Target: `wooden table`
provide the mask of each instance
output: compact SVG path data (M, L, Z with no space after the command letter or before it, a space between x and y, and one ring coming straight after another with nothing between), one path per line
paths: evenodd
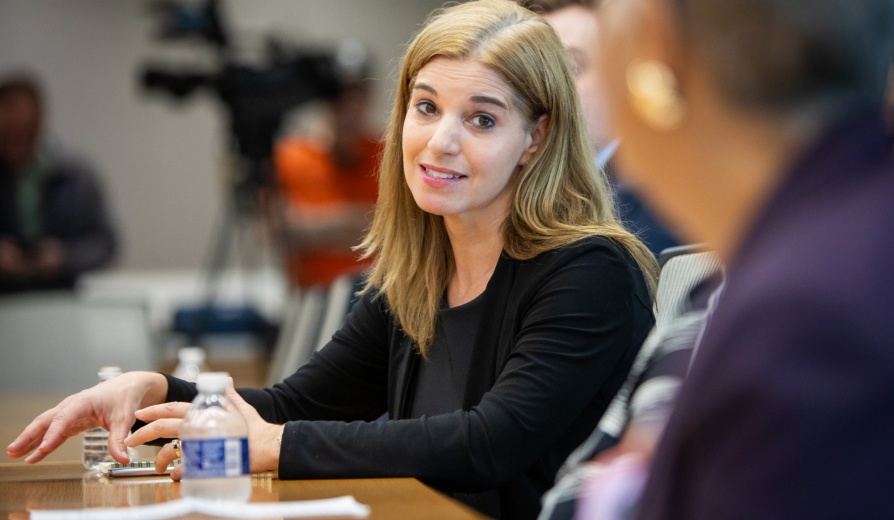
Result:
M85 471L79 462L44 462L31 466L21 463L0 463L0 511L7 520L22 520L30 518L29 509L77 509L139 506L180 499L180 485L165 477L136 477L109 479ZM269 502L320 499L351 495L359 502L371 507L370 519L477 519L486 518L475 511L429 488L413 478L389 479L362 479L282 481L270 474L253 478L251 502ZM178 518L210 518L202 515L192 515Z

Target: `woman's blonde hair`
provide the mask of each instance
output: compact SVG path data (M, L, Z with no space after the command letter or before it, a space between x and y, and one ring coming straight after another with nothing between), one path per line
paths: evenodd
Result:
M365 257L375 258L364 290L382 295L406 334L413 339L425 357L436 333L438 313L453 268L451 248L442 217L424 212L416 204L404 178L402 150L403 124L408 110L413 83L419 70L436 56L462 60L475 60L497 71L514 90L514 103L530 126L542 115L548 115L547 129L541 146L518 174L514 196L503 227L504 253L522 261L592 235L610 238L632 254L650 285L654 287L657 271L654 257L639 240L619 225L607 180L595 167L565 49L551 27L537 15L510 0L479 0L436 11L409 45L402 60L379 173L379 192L373 224L360 247Z

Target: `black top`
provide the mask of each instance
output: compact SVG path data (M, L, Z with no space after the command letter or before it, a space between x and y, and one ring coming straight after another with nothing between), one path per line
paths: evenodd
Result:
M483 311L481 295L463 305L452 308L445 307L441 309L439 316L441 329L435 338L429 353L429 359L420 361L417 371L417 377L410 415L411 419L426 415L431 416L450 412L463 408L465 385L472 368L469 364L474 355L476 329L467 325L471 323L477 323Z
M569 453L589 435L627 374L632 361L653 322L651 300L644 278L633 260L612 241L594 236L523 262L502 255L482 296L476 321L464 325L475 330L475 341L470 353L468 378L463 383L461 408L437 415L412 417L413 398L421 356L390 313L383 298L361 297L332 341L299 370L269 390L239 390L267 421L285 424L279 467L280 478L416 477L461 499L464 493L488 493L474 505L494 516L508 518L535 518L540 508L540 495L551 486L557 470ZM195 397L195 386L170 377L168 399L186 401ZM387 411L390 421L375 421Z

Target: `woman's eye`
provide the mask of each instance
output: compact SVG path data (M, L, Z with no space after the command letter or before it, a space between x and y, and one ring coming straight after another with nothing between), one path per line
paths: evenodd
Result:
M495 123L494 119L490 116L480 114L473 117L473 123L477 126L481 128L492 128Z
M416 104L416 110L423 114L432 114L436 113L436 108L431 102L427 101L421 101Z

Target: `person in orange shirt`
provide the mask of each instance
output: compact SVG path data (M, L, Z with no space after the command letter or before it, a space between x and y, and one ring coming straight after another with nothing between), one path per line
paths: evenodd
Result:
M369 100L369 87L361 81L351 81L344 84L339 95L332 103L332 122L329 135L288 137L278 143L274 152L274 163L282 201L278 231L286 256L286 266L289 282L294 287L326 286L343 273L360 273L369 263L361 263L353 250L371 221L377 190L376 170L380 148L379 140L365 132L362 122Z

